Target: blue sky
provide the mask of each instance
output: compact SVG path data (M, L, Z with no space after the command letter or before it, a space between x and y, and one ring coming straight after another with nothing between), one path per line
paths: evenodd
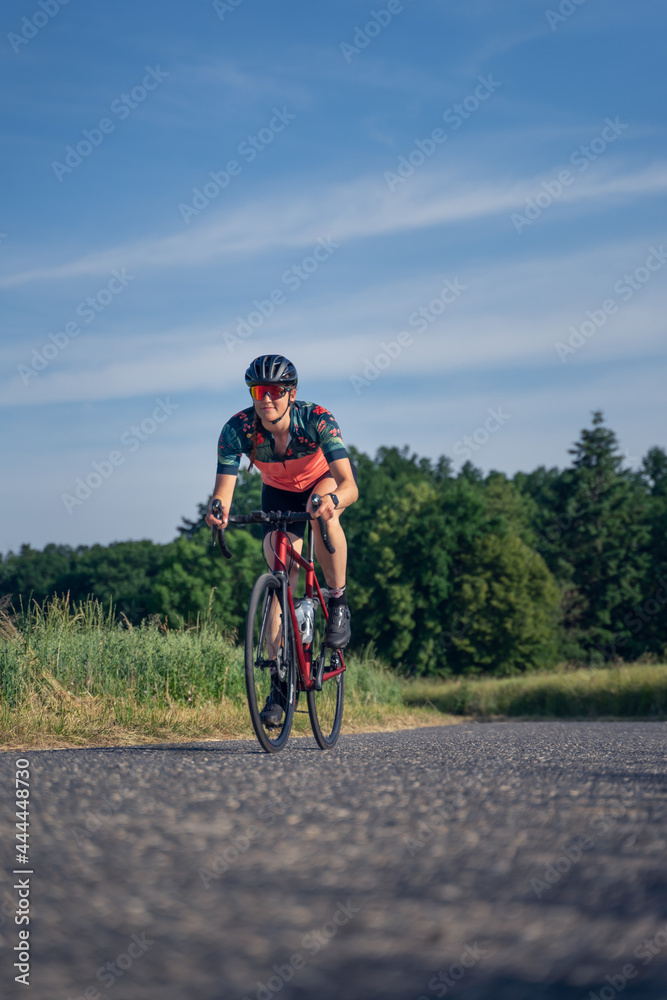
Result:
M270 0L182 3L27 0L2 7L3 206L0 223L3 460L1 551L56 542L78 544L147 537L166 542L212 488L218 432L229 415L250 404L242 374L252 357L271 350L291 357L300 372L300 396L330 407L346 441L371 454L381 445L409 446L421 455L448 454L459 468L469 446L476 466L508 472L569 463L567 449L600 408L633 466L651 445L667 446L664 400L667 164L662 49L667 12L653 0L544 3L526 0L421 0L277 4Z

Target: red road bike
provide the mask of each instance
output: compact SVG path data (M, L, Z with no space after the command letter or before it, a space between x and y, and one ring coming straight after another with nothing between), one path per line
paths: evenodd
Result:
M312 520L317 520L325 544L330 553L335 551L329 540L325 523L305 512L274 512L254 511L246 515L229 515L228 522L234 524L267 523L276 528L273 570L259 576L251 593L245 629L245 682L252 725L262 748L268 752L277 752L286 745L296 712L307 710L298 708L300 694L305 693L309 717L316 741L323 750L333 748L339 736L343 717L345 663L342 652L325 646L324 637L328 615L327 609L328 591L321 589L316 577L314 562L314 541ZM283 719L278 727L267 727L259 717L263 704L269 694L274 676L282 701ZM295 551L286 532L289 523L310 520L306 560ZM289 571L295 563L305 571L305 592L302 598L293 599L289 583ZM232 556L226 544L225 530L213 527L213 534L223 555L228 559ZM220 517L221 507L217 499L212 506L213 513Z

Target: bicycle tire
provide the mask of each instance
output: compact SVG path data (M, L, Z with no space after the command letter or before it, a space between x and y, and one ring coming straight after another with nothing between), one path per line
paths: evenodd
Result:
M336 744L341 731L344 703L344 682L345 672L323 682L321 691L311 690L307 692L307 705L313 734L320 748L325 750L330 749ZM314 676L318 670L320 658L324 655L325 661L324 673L331 668L331 658L336 656L337 651L324 646L322 641L326 627L326 617L318 601L316 605L313 645L312 671ZM315 655L316 650L320 651Z
M268 753L277 752L285 746L292 727L296 698L296 673L292 629L288 609L284 608L281 583L270 573L265 573L257 579L251 594L246 622L245 645L245 677L247 698L252 725L260 745ZM279 669L285 674L282 680L284 707L282 722L277 729L270 729L264 725L260 717L263 702L271 688L271 673L267 663L278 653ZM282 617L282 623L271 645L269 631L270 622L269 609L274 597L278 603L275 613Z

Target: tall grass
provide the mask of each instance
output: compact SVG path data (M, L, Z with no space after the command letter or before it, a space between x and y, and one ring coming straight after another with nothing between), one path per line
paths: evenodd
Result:
M68 599L55 598L13 613L0 603L0 732L4 746L111 744L252 735L246 702L242 646L207 614L193 625L170 629L155 616L134 627L126 620L117 622L113 609L92 598L73 606ZM607 717L667 718L667 667L645 664L528 675L518 678L403 681L378 658L372 644L359 654L347 656L344 732L438 724L462 717L602 718ZM294 733L310 732L308 717L301 712L295 716Z
M193 626L170 631L155 616L135 628L126 621L116 622L113 607L106 609L97 599L89 599L74 606L65 598L53 598L42 605L34 604L27 610L11 616L4 609L0 614L0 695L5 703L16 706L30 694L63 686L70 694L119 697L131 694L137 702L147 701L192 703L196 699L236 698L244 695L241 651L209 616Z
M133 628L127 620L118 622L111 607L106 609L94 598L72 606L68 599L55 598L15 614L0 606L0 730L5 744L18 745L56 737L63 745L88 743L94 740L114 743L174 738L252 735L246 703L243 650L208 614L191 626L169 629L156 616ZM345 730L388 727L391 719L397 727L438 722L435 711L405 709L400 683L369 647L360 657L347 657ZM295 733L310 731L307 717L299 713L295 721Z
M638 663L614 667L529 675L520 678L414 682L404 688L405 703L413 705L430 705L445 713L483 718L504 717L574 718L587 719L610 717L667 718L667 666Z
M113 607L106 609L93 598L72 606L67 598L53 598L42 605L34 604L29 610L13 615L0 608L0 698L13 707L36 691L63 688L73 695L125 697L130 694L139 703L146 701L189 703L224 698L245 699L243 650L209 615L194 625L170 630L155 616L134 627L127 622L115 622ZM371 644L360 656L349 658L355 668L346 674L346 697L359 703L402 704L402 691L397 677L378 659Z
M404 706L403 690L399 677L377 655L372 642L358 654L346 655L345 690L345 700L360 705L379 704L397 706Z

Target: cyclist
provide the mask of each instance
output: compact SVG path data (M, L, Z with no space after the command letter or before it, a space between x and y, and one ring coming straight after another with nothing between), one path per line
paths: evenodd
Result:
M295 399L298 377L294 365L282 355L270 354L257 357L246 370L245 379L253 400L252 406L235 414L223 427L218 444L218 463L214 489L206 519L208 526L226 527L242 453L250 458L250 468L257 467L263 479L262 510L305 511L326 521L331 542L336 551L333 555L325 548L318 530L314 536L316 557L322 569L329 591L328 609L329 617L325 638L326 645L342 649L351 639L350 615L346 597L347 543L339 520L341 512L358 499L356 469L349 460L337 421L328 410L313 403ZM284 706L283 691L273 668L271 692L259 717L266 726L279 726ZM264 524L264 552L268 564L272 568L276 531ZM296 551L301 553L306 522L292 524L288 534ZM210 509L215 498L222 504L222 519L215 518ZM290 588L295 592L299 569L297 564L290 570ZM316 510L311 503L314 493L322 498Z

